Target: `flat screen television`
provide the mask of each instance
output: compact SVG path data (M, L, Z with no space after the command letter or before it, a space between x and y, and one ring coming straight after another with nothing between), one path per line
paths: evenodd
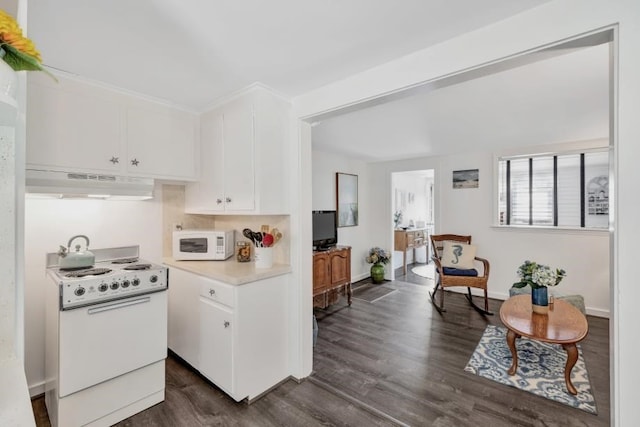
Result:
M313 231L312 236L314 249L321 250L331 248L337 244L337 230L336 211L333 210L312 211L312 225Z

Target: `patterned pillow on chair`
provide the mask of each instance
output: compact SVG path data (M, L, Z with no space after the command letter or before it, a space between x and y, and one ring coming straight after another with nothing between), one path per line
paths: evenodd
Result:
M455 241L443 241L443 251L441 261L443 267L448 267L463 270L474 268L474 260L476 252L476 246Z

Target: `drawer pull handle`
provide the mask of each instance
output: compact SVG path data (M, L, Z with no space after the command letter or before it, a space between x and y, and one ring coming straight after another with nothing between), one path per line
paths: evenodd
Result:
M230 326L230 322L229 321L225 321L224 323L224 327L227 328Z
M209 292L210 296L214 296L215 292L215 291L214 289L210 289Z

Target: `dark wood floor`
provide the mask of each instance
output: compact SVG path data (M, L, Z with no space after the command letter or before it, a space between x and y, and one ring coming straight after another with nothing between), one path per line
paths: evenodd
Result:
M373 303L355 300L350 308L343 299L329 308L315 311L319 329L317 343L314 349L314 371L311 377L301 383L287 381L250 405L235 402L175 357L167 359L166 401L121 422L117 426L385 426L400 425L423 426L609 426L609 360L608 320L588 316L590 333L581 344L599 412L597 416L469 374L464 369L487 324L500 325L499 315L484 318L472 309L461 294L447 295L447 312L441 316L431 306L427 294L429 287L400 281L411 277L396 276L398 280L383 284L399 290ZM43 397L32 401L38 426L49 426ZM502 301L491 300L490 308L497 313Z

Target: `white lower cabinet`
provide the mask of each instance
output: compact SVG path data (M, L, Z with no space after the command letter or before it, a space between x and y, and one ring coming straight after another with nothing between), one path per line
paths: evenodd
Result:
M289 376L288 351L287 292L287 275L270 278L239 285L232 285L196 274L172 268L170 275L169 347L203 375L237 401L254 399ZM194 360L193 351L197 346L198 357ZM179 302L174 304L172 298ZM194 295L197 301L194 305Z
M234 312L230 309L219 305L204 297L200 298L200 319L202 327L200 331L200 351L201 357L200 372L219 387L229 394L234 396L233 353L233 330L235 326L232 322Z

